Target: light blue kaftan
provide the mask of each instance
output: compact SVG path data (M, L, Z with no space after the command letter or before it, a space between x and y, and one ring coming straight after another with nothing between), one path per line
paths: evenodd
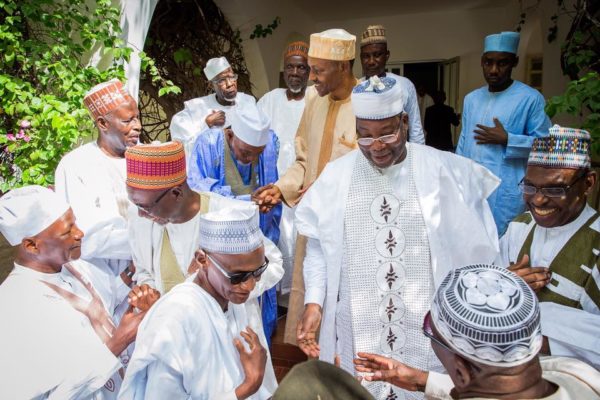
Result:
M501 185L488 199L500 236L505 232L509 222L524 211L525 206L518 184L525 174L529 152L535 137L547 136L551 123L544 110L545 100L538 91L518 81L514 81L505 91L493 93L489 91L487 85L468 94L464 100L461 135L457 147L456 153L473 160L484 166L501 179ZM497 144L477 144L474 138L477 124L494 127L493 117L501 122L508 134L508 142L506 146Z
M188 164L188 183L192 189L199 191L212 192L228 197L250 201L250 195L244 195L236 196L226 181L224 134L222 129L213 128L206 130L199 135L194 143ZM256 174L258 182L253 182L257 188L278 181L277 161L279 150L279 142L275 133L270 130L270 139L258 159L258 170ZM266 337L270 345L271 334L275 330L277 317L276 288L270 288L261 296L262 314ZM267 213L260 213L260 226L264 235L274 243L278 243L280 232L279 226L281 218L282 208L280 204ZM235 155L231 151L231 156L245 186L249 186L252 174L252 164L243 165L235 159Z

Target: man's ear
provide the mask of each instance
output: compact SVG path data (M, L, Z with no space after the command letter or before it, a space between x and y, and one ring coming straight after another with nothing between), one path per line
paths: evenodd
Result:
M207 258L206 254L202 249L198 249L195 253L195 258L198 263L202 266L206 266L207 264Z
M184 192L183 189L182 184L180 184L170 189L169 197L170 195L174 196L176 201L179 201L182 197Z
M465 388L469 387L473 379L472 372L473 369L468 361L459 356L455 354L453 355L454 359L454 373L456 380L454 383L459 392L464 392Z
M586 187L585 196L589 196L592 190L596 183L597 179L597 175L596 171L591 170L587 175L585 179Z
M21 245L25 251L29 253L34 255L38 255L40 252L37 241L34 237L27 237L23 239L22 240Z
M100 117L96 118L96 125L100 131L106 131L109 129L110 123L110 122L106 116L98 116Z
M513 68L517 66L519 61L519 57L515 55L514 61Z

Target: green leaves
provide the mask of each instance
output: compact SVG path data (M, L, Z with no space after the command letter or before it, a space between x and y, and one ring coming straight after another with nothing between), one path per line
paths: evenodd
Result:
M600 152L600 75L596 72L589 72L582 77L569 83L566 90L562 95L553 97L548 100L546 106L546 112L550 118L562 113L572 115L578 117L582 120L580 127L589 131L592 137L593 145L593 149L595 153Z
M272 22L265 27L262 26L262 24L256 24L254 31L250 34L250 39L260 38L264 38L272 34L275 29L281 24L281 18L277 16Z
M128 59L131 51L120 38L119 11L109 0L98 0L90 12L80 0L0 0L0 33L0 153L2 161L0 165L0 191L4 192L12 188L29 184L52 184L54 180L54 171L61 157L76 144L95 130L93 123L82 103L85 92L94 85L114 77L123 79L124 74L122 62ZM109 51L115 62L107 69L103 70L87 65L87 58L94 52L96 44L110 44ZM19 123L23 120L31 121L31 128L22 130Z

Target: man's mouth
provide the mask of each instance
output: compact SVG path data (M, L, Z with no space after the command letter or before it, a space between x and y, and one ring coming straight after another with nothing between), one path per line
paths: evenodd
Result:
M541 209L543 208L532 207L532 208L535 213L536 214L540 216L547 216L556 212L557 210L557 208L547 208Z

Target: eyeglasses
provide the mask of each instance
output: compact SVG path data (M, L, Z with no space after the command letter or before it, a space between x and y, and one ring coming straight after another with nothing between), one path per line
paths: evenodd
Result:
M398 138L400 131L400 127L398 127L394 134L385 135L377 138L362 138L362 137L357 139L358 144L362 146L369 147L373 145L377 141L383 144L391 144L395 142Z
M462 358L463 356L435 337L432 327L431 318L431 313L432 312L428 311L424 318L422 330L424 335L444 349L449 352L457 355ZM482 371L476 364L469 363L473 369L479 372Z
M232 285L237 285L242 283L246 281L251 277L253 277L257 280L259 280L261 276L269 265L269 261L267 257L265 257L265 261L260 267L253 271L230 274L214 260L211 256L207 254L207 257L216 268L226 277L227 277Z
M578 181L587 176L587 172L578 177L570 184L566 186L560 187L549 187L539 188L535 186L524 183L524 177L520 182L518 186L521 191L524 195L533 196L539 191L542 195L551 198L558 198L565 197L567 193Z
M232 82L236 82L238 79L238 74L232 74L234 75L226 76L217 79L213 79L212 82L220 86L224 85L225 84L230 81Z
M137 207L143 210L148 213L166 196L166 194L170 192L171 188L170 188L166 190L158 197L148 206L143 206L137 205Z

